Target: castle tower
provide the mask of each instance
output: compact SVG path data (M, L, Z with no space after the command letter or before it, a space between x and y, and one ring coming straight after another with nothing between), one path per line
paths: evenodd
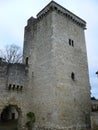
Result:
M55 2L51 1L47 6L38 13L36 19L32 17L28 20L28 24L25 28L24 43L23 62L28 64L29 70L29 81L28 85L30 98L29 102L30 106L30 111L34 112L36 117L36 121L35 125L40 130L49 128L58 130L72 130L81 129L85 128L90 127L90 88L88 74L87 57L85 41L85 36L84 31L86 27L86 22L72 13Z

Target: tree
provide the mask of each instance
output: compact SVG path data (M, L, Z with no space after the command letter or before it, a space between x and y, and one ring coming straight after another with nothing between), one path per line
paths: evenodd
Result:
M12 45L6 45L4 49L2 50L0 50L0 57L4 58L2 59L9 63L21 63L22 61L22 49L18 46L14 44L10 44Z
M91 100L95 100L97 99L93 96L92 98L91 96Z

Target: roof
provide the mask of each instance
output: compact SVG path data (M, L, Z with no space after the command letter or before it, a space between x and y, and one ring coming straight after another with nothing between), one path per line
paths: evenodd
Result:
M82 19L77 16L65 8L54 1L51 1L48 5L43 8L37 15L37 18L41 18L45 16L49 11L56 11L60 14L65 15L63 16L67 17L74 22L85 29L86 27L86 22Z

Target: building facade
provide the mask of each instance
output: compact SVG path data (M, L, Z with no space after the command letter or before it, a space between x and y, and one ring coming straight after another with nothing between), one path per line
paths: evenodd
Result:
M91 127L94 129L98 129L98 100L94 98L91 100Z
M68 130L85 129L90 127L90 104L91 106L90 97L90 87L88 73L87 56L84 31L86 28L86 22L72 13L55 2L51 1L48 5L37 14L37 18L31 17L28 21L27 25L25 28L24 40L23 57L23 64L8 64L1 60L0 65L1 76L0 77L1 96L0 103L1 120L3 121L5 112L4 110L8 107L10 107L10 116L7 118L18 119L18 128L25 129L25 125L27 121L26 113L31 112L35 113L36 121L34 127L39 130L44 130L48 129L53 130ZM16 110L18 114L14 111Z

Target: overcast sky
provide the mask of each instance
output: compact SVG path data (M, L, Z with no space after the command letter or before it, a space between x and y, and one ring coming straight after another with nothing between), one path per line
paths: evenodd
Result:
M42 8L48 4L51 0L0 0L0 48L2 48L7 44L11 44L13 43L18 45L22 47L23 45L24 29L25 24L26 26L27 19L28 19L32 16L36 17L36 15ZM91 89L92 95L93 97L94 95L97 99L98 97L98 79L95 73L98 69L98 0L55 0L56 2L72 12L83 19L87 22L87 30L85 31L86 37L86 42L88 59L89 71L90 82L92 90Z

